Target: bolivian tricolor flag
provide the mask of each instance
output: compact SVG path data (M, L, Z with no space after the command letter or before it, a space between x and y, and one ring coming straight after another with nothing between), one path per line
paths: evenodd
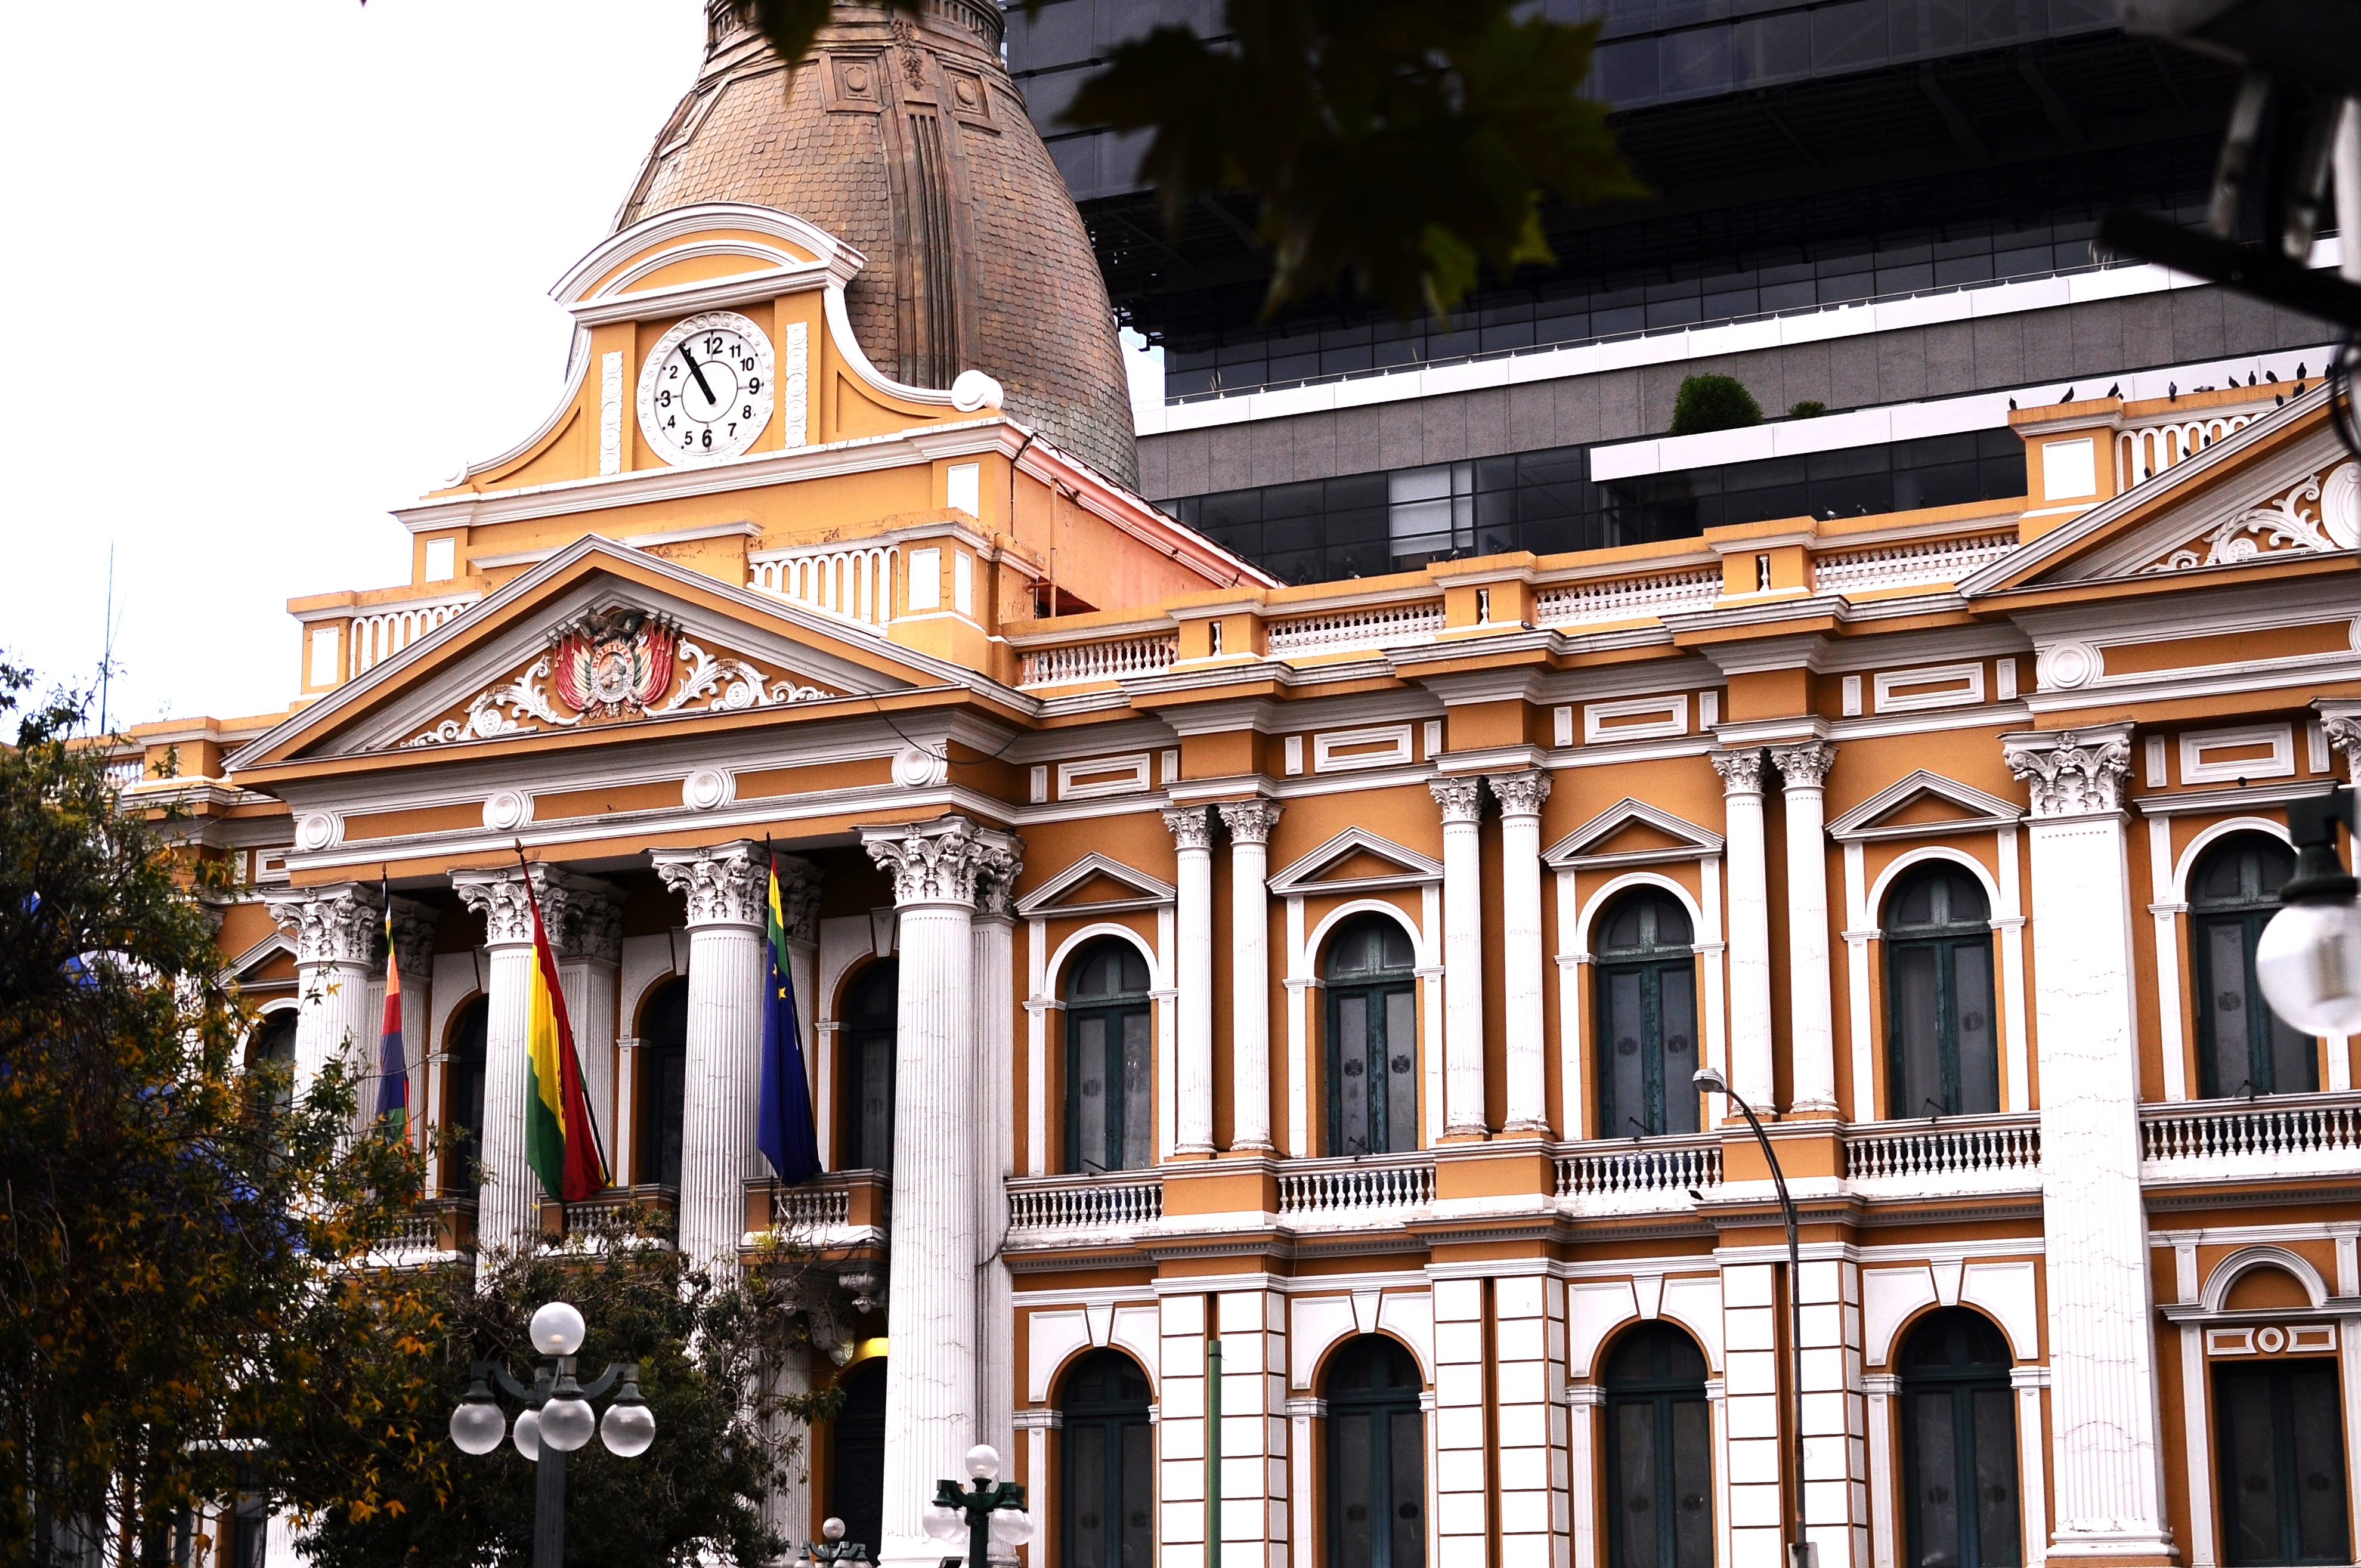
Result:
M588 1108L554 953L546 937L536 900L530 899L533 929L533 964L530 979L527 1025L528 1074L526 1158L550 1197L561 1201L582 1201L608 1185L609 1172Z

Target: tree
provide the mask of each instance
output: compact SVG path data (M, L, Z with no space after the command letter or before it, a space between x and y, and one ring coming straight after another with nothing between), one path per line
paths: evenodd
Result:
M467 1388L471 1361L503 1360L522 1378L538 1361L524 1334L533 1309L553 1299L572 1301L588 1325L578 1363L591 1374L613 1361L638 1361L641 1389L657 1419L656 1442L640 1458L619 1460L596 1442L568 1458L567 1563L575 1568L642 1568L727 1559L749 1568L795 1550L765 1525L761 1500L799 1464L802 1442L795 1426L832 1414L836 1397L784 1385L777 1374L805 1344L785 1279L759 1271L742 1284L717 1284L674 1252L617 1231L555 1253L500 1254L381 1282L388 1308L365 1354L403 1365L403 1376L323 1392L306 1432L281 1436L283 1478L291 1495L324 1499L353 1489L339 1478L367 1472L377 1479L372 1494L329 1506L311 1525L304 1549L319 1568L396 1568L423 1563L522 1564L532 1557L536 1467L508 1444L480 1459L461 1454L446 1436L449 1415Z
M1728 375L1708 373L1688 375L1677 389L1669 433L1680 435L1758 425L1763 421L1759 404L1741 381Z
M1423 308L1446 315L1488 267L1503 277L1521 264L1554 260L1540 219L1544 198L1579 203L1646 194L1606 130L1603 105L1581 96L1598 27L1554 24L1523 0L1225 0L1225 38L1211 42L1183 26L1164 26L1115 48L1068 108L1066 123L1150 133L1142 171L1158 188L1170 225L1211 191L1242 188L1260 199L1259 236L1275 258L1264 313L1319 292L1352 288L1405 316ZM735 15L763 30L782 60L804 60L836 0L730 0ZM881 0L892 9L917 13L926 0Z
M346 1271L386 1237L416 1192L423 1161L397 1137L352 1137L353 1086L333 1067L297 1097L273 1068L248 1072L241 1058L252 1018L223 981L205 898L230 891L224 865L176 850L168 823L121 811L100 750L77 743L86 704L71 693L28 703L27 673L0 664L0 713L18 714L15 746L0 748L0 1558L38 1563L72 1550L104 1524L122 1553L160 1564L181 1509L231 1490L239 1463L224 1440L267 1439L299 1420L311 1370L335 1361L372 1307L345 1283Z

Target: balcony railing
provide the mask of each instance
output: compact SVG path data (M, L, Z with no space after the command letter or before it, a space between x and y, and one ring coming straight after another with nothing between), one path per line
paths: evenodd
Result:
M1290 1162L1279 1178L1279 1212L1283 1220L1295 1226L1364 1223L1393 1217L1431 1205L1435 1196L1435 1164L1431 1157L1376 1157L1350 1159Z
M2361 1174L2361 1095L2347 1093L2276 1096L2246 1101L2215 1101L2185 1105L2143 1107L2141 1130L2144 1179L2179 1182L2279 1177Z
M884 544L831 544L759 553L748 556L749 587L809 609L873 630L882 630L893 621L894 581L898 547Z
M2038 1190L2041 1176L2041 1149L2037 1116L2032 1113L2002 1116L1950 1119L1930 1124L1881 1124L1872 1130L1849 1130L1845 1137L1846 1180L1849 1187L1870 1197L1939 1196L2006 1190Z
M624 1240L670 1245L677 1234L677 1189L668 1185L650 1184L606 1191L583 1201L561 1205L564 1235L601 1241Z
M2019 536L2012 531L1968 538L1908 542L1820 555L1814 562L1814 580L1820 590L1848 593L1894 587L1953 584L2016 547Z
M1272 621L1266 638L1272 655L1328 651L1346 647L1380 647L1431 638L1444 626L1444 608L1440 601L1378 606L1294 617Z
M441 602L406 606L366 612L354 616L349 624L348 677L357 677L464 611L477 601L474 595Z
M1154 674L1170 668L1177 655L1177 637L1169 634L1063 644L1025 652L1020 684L1026 687L1063 685Z
M1555 1200L1577 1213L1627 1212L1688 1207L1691 1189L1702 1192L1719 1186L1723 1177L1719 1138L1711 1134L1678 1138L1570 1146L1555 1158Z
M1544 588L1534 597L1535 624L1553 627L1629 620L1710 607L1720 595L1724 577L1717 567L1569 584Z
M1007 1184L1008 1223L1011 1232L1089 1232L1130 1231L1159 1223L1163 1217L1163 1188L1160 1179L1110 1175L1016 1178Z
M414 1263L467 1254L473 1248L476 1201L472 1198L430 1197L423 1200L398 1220L393 1232L379 1251L396 1260Z

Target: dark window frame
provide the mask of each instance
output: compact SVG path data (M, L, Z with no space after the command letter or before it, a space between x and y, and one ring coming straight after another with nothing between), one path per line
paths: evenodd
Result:
M2291 874L2293 851L2275 838L2257 831L2239 831L2220 839L2192 865L2188 884L2188 946L2197 1034L2200 1093L2205 1098L2316 1091L2320 1088L2316 1044L2290 1029L2289 1048L2301 1037L2309 1082L2281 1087L2273 1042L2279 1030L2289 1029L2264 1003L2255 968L2256 951L2263 928L2281 906L2262 861L2266 856L2283 861ZM2242 969L2236 990L2246 1036L2245 1083L2225 1084L2217 998L2231 993L2222 986L2212 958L2212 934L2218 929L2235 929L2241 945ZM2240 894L2226 899L2209 898L2201 891L2213 869L2233 857L2239 858Z
M1598 1136L1604 1138L1672 1135L1675 1121L1685 1119L1695 1124L1676 1130L1684 1134L1700 1129L1694 1081L1675 1082L1666 1066L1664 996L1668 981L1686 984L1690 1019L1687 1051L1692 1065L1684 1079L1692 1078L1700 1057L1695 927L1679 901L1659 887L1632 888L1602 910L1592 927L1601 938L1593 957L1590 1002L1598 1102ZM1619 980L1636 977L1641 1016L1636 1044L1641 1058L1643 1102L1636 1107L1621 1104L1615 1090L1615 1061L1620 1036L1613 1002ZM1624 913L1638 906L1649 935L1637 946L1609 948L1602 938ZM1687 935L1676 941L1661 940L1664 913L1675 915ZM1689 1107L1686 1119L1673 1114L1680 1103ZM1634 1122L1645 1131L1632 1133Z
M1911 1326L1895 1358L1899 1393L1904 1526L1910 1563L1944 1564L1944 1568L2019 1568L2023 1562L2023 1493L2016 1403L2005 1336L1994 1324L1966 1309L1951 1308L1928 1314ZM1917 1442L1919 1401L1949 1399L1953 1471L1947 1488L1953 1498L1975 1498L1979 1479L1976 1462L1980 1450L1975 1417L1976 1396L1999 1397L2007 1417L2006 1470L2010 1482L2005 1508L1999 1510L2012 1527L2006 1551L1987 1547L1975 1506L1956 1507L1958 1539L1947 1558L1928 1541L1921 1467L1925 1460ZM1944 1363L1938 1365L1911 1363L1910 1354L1928 1334L1943 1335ZM1968 1342L1973 1335L1972 1318L2000 1348L1996 1359L1977 1361Z
M1425 1417L1421 1406L1422 1380L1415 1357L1396 1341L1372 1333L1348 1342L1334 1354L1321 1381L1326 1409L1322 1456L1326 1468L1323 1560L1329 1568L1424 1568L1429 1530ZM1345 1469L1342 1418L1367 1417L1372 1423L1371 1453L1394 1453L1394 1422L1407 1420L1413 1426L1419 1475L1416 1550L1409 1563L1398 1559L1390 1530L1370 1531L1370 1555L1367 1563L1354 1562L1346 1550L1346 1487L1338 1480ZM1393 1521L1402 1507L1390 1464L1368 1464L1370 1512L1378 1519ZM1396 1381L1384 1389L1340 1387L1339 1383L1358 1356L1385 1363L1396 1376L1407 1372L1408 1382Z
M460 1134L444 1157L443 1190L446 1192L472 1191L471 1167L480 1157L484 1113L484 1094L489 1073L488 1036L489 995L480 992L458 1003L445 1027L446 1069L444 1080L444 1124ZM474 1085L472 1118L464 1110L470 1081Z
M1067 965L1061 1000L1065 1014L1064 1160L1068 1173L1143 1169L1155 1163L1153 1095L1155 1050L1151 969L1137 947L1120 938L1105 937L1087 944ZM1106 1054L1107 1115L1104 1133L1114 1160L1089 1162L1082 1146L1081 1082L1084 1025L1095 1021L1102 1025L1101 1047ZM1075 985L1088 965L1111 951L1119 952L1120 962L1141 966L1141 985L1082 1001L1075 996ZM1136 1017L1148 1033L1148 1061L1141 1081L1134 1085L1124 1069L1124 1025ZM1130 1120L1131 1098L1140 1096L1147 1146L1136 1151L1124 1146L1124 1124Z
M1422 1069L1419 1046L1415 939L1392 916L1372 912L1351 918L1329 938L1323 963L1325 1153L1334 1157L1411 1153L1420 1144L1417 1089ZM1338 968L1352 942L1367 942L1375 931L1381 958L1386 941L1399 938L1410 948L1408 963L1351 970ZM1389 1031L1390 997L1410 997L1410 1067L1403 1072L1388 1070L1397 1049ZM1359 1059L1361 1073L1347 1074L1343 1020L1347 1001L1359 1000L1367 1035ZM1368 1131L1368 1148L1347 1148L1344 1128L1345 1098L1356 1082L1366 1098L1362 1124ZM1393 1080L1404 1080L1411 1090L1407 1147L1394 1148L1391 1128Z
M1102 1508L1112 1497L1118 1515L1127 1516L1136 1503L1148 1516L1138 1529L1146 1530L1153 1554L1155 1499L1149 1380L1137 1362L1120 1351L1100 1349L1068 1372L1059 1405L1060 1415L1058 1515L1060 1530L1059 1560L1063 1568L1123 1568L1134 1560L1123 1555L1124 1535L1132 1526L1125 1516L1105 1539L1107 1552L1095 1561L1082 1554L1082 1524L1078 1511L1083 1492L1077 1468L1082 1460L1082 1434L1093 1431L1100 1434ZM1088 1398L1079 1392L1081 1383L1096 1370L1121 1381L1137 1381L1138 1398ZM1128 1442L1140 1442L1148 1456L1146 1495L1135 1500L1125 1482Z
M2213 1362L2207 1381L2214 1409L2216 1504L2219 1510L2219 1560L2228 1568L2290 1568L2300 1565L2351 1563L2353 1547L2348 1487L2337 1484L2329 1488L2344 1530L2334 1549L2312 1556L2301 1555L2301 1483L2308 1444L2324 1444L2326 1454L2312 1453L2312 1465L2341 1481L2348 1463L2344 1447L2341 1357L2293 1356L2268 1360ZM2271 1405L2271 1464L2280 1551L2268 1556L2243 1554L2236 1464L2241 1456L2250 1456L2256 1445L2236 1431L2230 1416L2229 1387L2239 1379L2264 1382ZM2294 1379L2324 1377L2329 1385L2336 1420L2309 1421L2299 1420L2294 1409ZM2285 1550L2292 1533L2297 1551Z
M687 978L677 974L653 987L642 1008L633 1090L634 1142L631 1172L635 1184L678 1186L685 1143ZM675 1007L679 1032L677 1041L670 1038Z
M1606 1563L1612 1568L1631 1568L1628 1511L1622 1505L1624 1463L1620 1417L1626 1411L1642 1409L1647 1412L1651 1442L1651 1470L1656 1481L1651 1514L1655 1521L1654 1568L1713 1568L1715 1534L1710 1407L1705 1384L1709 1365L1694 1340L1671 1325L1657 1322L1630 1330L1609 1353L1603 1365L1601 1411L1605 1456ZM1706 1420L1703 1477L1691 1476L1705 1511L1703 1561L1686 1563L1679 1561L1679 1504L1683 1475L1675 1445L1680 1415L1675 1407L1688 1407L1687 1419ZM1626 1373L1631 1353L1643 1350L1652 1365L1637 1376ZM1695 1361L1694 1368L1681 1369L1673 1364L1682 1347Z
M898 959L888 958L864 966L847 991L844 1014L839 1021L839 1060L842 1075L838 1095L839 1115L836 1169L892 1170L898 1038ZM869 1061L872 1047L881 1047L884 1073L884 1151L870 1148L864 1128ZM880 994L892 996L895 1005L881 1008L875 1004Z
M1899 970L1909 955L1927 954L1934 974L1936 1016L1934 1020L1940 1115L1993 1114L2000 1110L1994 940L1990 900L1971 872L1952 861L1938 861L1916 866L1889 887L1881 912L1880 935L1884 988L1888 1115L1905 1121L1928 1113L1923 1094L1918 1104L1905 1106L1905 993ZM1993 1104L1971 1108L1964 1103L1960 1034L1963 1016L1981 1010L1983 1036L1993 1054ZM1920 883L1932 883L1931 903L1936 917L1923 925L1900 925L1896 912ZM1957 972L1961 950L1974 949L1983 959L1983 979L1977 994L1962 999ZM1985 909L1980 916L1953 916L1949 904L1954 883L1972 888Z

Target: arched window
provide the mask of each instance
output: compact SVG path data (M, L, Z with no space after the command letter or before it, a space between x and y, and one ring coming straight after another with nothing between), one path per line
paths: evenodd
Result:
M1399 1343L1382 1336L1368 1334L1339 1349L1323 1381L1327 1427L1328 1568L1422 1568L1425 1559L1423 1431L1420 1402L1422 1381L1415 1362Z
M640 1026L635 1097L637 1129L632 1169L634 1181L677 1187L681 1176L685 1099L688 986L685 977L664 982L645 1003Z
M1598 1135L1613 1137L1692 1133L1699 1128L1698 1099L1693 1081L1697 1066L1693 930L1686 912L1675 899L1660 890L1643 888L1618 898L1598 919L1594 985L1601 1094Z
M898 961L885 959L871 965L855 980L840 1024L840 1084L838 1169L888 1169L892 1167L898 980Z
M1063 1568L1147 1568L1153 1557L1153 1463L1148 1380L1136 1363L1118 1351L1102 1350L1090 1354L1068 1375L1060 1409L1062 1420L1061 1528Z
M1910 1562L1919 1568L2013 1568L2021 1563L2015 1398L2009 1378L2012 1358L2005 1339L1989 1320L1962 1307L1932 1312L1912 1329L1898 1360L1902 1401L1904 1483Z
M477 1188L476 1167L481 1157L487 1061L486 1050L489 997L478 995L462 1003L447 1025L444 1121L458 1135L445 1163L443 1186L445 1191L472 1191Z
M1708 1364L1693 1339L1669 1324L1655 1321L1630 1332L1613 1351L1602 1377L1608 1439L1608 1524L1610 1568L1712 1568L1714 1562L1710 1415L1705 1386Z
M296 1037L300 1014L291 1007L263 1016L253 1030L247 1047L248 1070L268 1066L280 1076L275 1089L278 1108L282 1114L292 1108L294 1094L293 1078Z
M1153 1159L1150 1111L1154 1058L1148 969L1137 948L1111 937L1086 945L1069 967L1064 998L1067 1013L1065 1167L1074 1172L1146 1168Z
M2268 1360L2215 1362L2212 1376L2224 1561L2238 1568L2350 1562L2347 1486L2337 1363L2333 1357L2289 1356Z
M1907 874L1887 896L1883 928L1887 989L1890 1113L1894 1117L1996 1113L1999 1107L1989 901L1980 883L1961 866L1935 861Z
M2262 833L2236 833L2211 848L2191 873L2189 900L2202 1087L2206 1097L2315 1091L2319 1084L2314 1044L2270 1012L2257 984L2254 964L2257 945L2263 927L2279 908L2277 892L2293 872L2293 853L2285 844Z
M1327 996L1327 1146L1330 1153L1345 1156L1412 1150L1418 1146L1418 1059L1414 966L1411 939L1400 923L1374 913L1349 920L1330 942L1324 976Z
M843 1400L831 1425L827 1515L844 1520L847 1540L868 1545L873 1562L881 1548L886 1398L888 1362L875 1357L852 1369L843 1383Z

